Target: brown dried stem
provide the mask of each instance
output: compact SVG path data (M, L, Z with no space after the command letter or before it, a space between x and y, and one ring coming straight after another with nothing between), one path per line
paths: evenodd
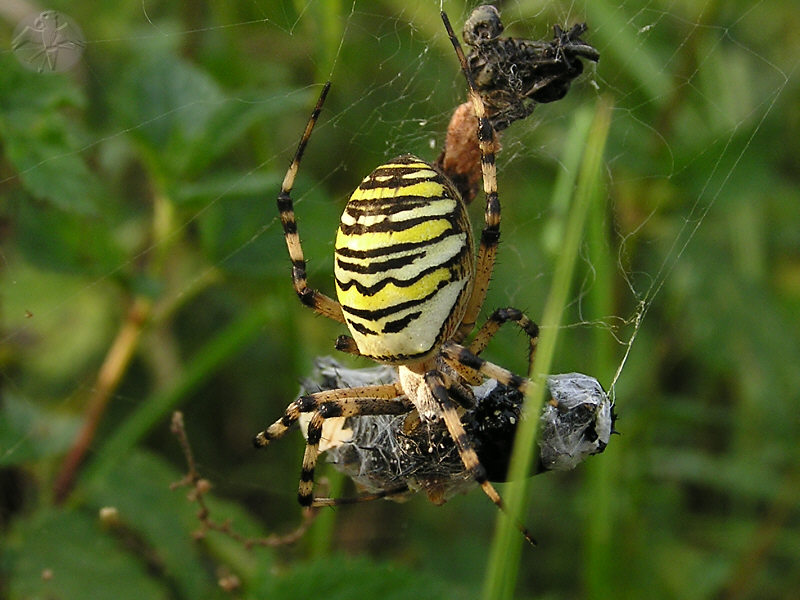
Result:
M151 311L151 301L139 296L133 302L100 368L87 405L84 423L62 464L54 484L54 501L61 504L68 496L74 484L78 470L93 439L109 401L127 368L139 341L144 325L147 321Z
M211 518L209 509L204 497L212 488L210 481L200 476L185 429L183 414L179 411L174 411L171 423L171 431L178 440L187 463L188 472L183 478L169 486L173 490L182 487L187 487L191 488L186 498L191 502L197 503L199 507L197 515L201 525L199 530L194 532L195 539L203 539L209 530L220 532L241 544L248 550L255 546L264 547L278 547L294 543L304 535L318 514L318 509L310 508L304 509L302 521L296 529L283 535L273 534L265 537L249 538L234 530L229 519L219 522Z

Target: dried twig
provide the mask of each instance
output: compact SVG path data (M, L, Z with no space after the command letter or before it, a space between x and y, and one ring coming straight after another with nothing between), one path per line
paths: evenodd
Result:
M80 466L95 436L98 426L104 415L110 399L129 365L151 311L151 301L138 296L133 302L111 346L99 371L88 402L83 425L62 464L54 485L54 496L57 503L63 502L70 493Z
M172 484L169 488L173 490L183 487L191 488L187 496L188 501L197 503L199 507L197 515L201 525L193 534L195 539L203 539L209 530L220 532L238 542L248 549L255 547L278 547L294 543L304 535L318 514L318 509L312 508L304 509L302 521L296 529L283 535L273 534L265 537L249 538L234 530L229 519L220 522L211 518L209 509L204 496L212 489L211 481L200 476L185 429L183 415L180 411L174 411L171 423L171 431L177 438L187 462L188 472L182 479Z

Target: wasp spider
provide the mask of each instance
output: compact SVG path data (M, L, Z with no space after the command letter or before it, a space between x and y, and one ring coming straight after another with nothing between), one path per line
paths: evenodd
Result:
M376 169L362 181L345 206L336 238L334 271L338 302L309 286L291 195L301 159L331 84L325 84L285 177L277 202L291 263L294 287L301 301L320 314L347 325L352 336L340 336L336 348L396 367L398 376L394 383L320 391L303 396L288 406L283 416L255 437L254 444L259 448L284 435L303 413L311 413L298 493L299 504L309 507L330 504L313 496L313 480L324 420L334 417L407 413L424 424L443 421L465 467L491 500L502 509L502 500L491 483L459 416L459 407L472 407L476 401L468 384L489 377L524 393L529 381L477 356L504 322L514 322L529 335L533 350L538 334L537 326L516 309L496 311L468 346L461 345L473 329L486 295L499 241L500 207L496 185L494 132L466 62L465 56L444 12L442 18L468 84L470 97L478 122L477 135L481 156L481 169L486 202L484 224L475 261L473 237L465 203L449 178L435 166L412 155L401 155Z

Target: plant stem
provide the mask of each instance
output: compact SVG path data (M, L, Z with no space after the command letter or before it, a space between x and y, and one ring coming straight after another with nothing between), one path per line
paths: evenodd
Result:
M68 496L74 484L77 472L89 447L94 439L99 424L110 400L129 364L151 311L151 302L143 297L136 297L128 311L125 319L108 351L99 371L88 402L83 425L62 464L53 487L55 503L62 503Z

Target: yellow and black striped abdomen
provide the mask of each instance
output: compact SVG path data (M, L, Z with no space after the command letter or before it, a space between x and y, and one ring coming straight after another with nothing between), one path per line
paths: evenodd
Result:
M365 178L352 195L343 213L336 241L334 270L338 297L347 323L361 353L378 361L401 363L426 357L453 333L462 318L473 275L473 242L465 205L450 182L434 167L414 156L404 155L378 168Z

